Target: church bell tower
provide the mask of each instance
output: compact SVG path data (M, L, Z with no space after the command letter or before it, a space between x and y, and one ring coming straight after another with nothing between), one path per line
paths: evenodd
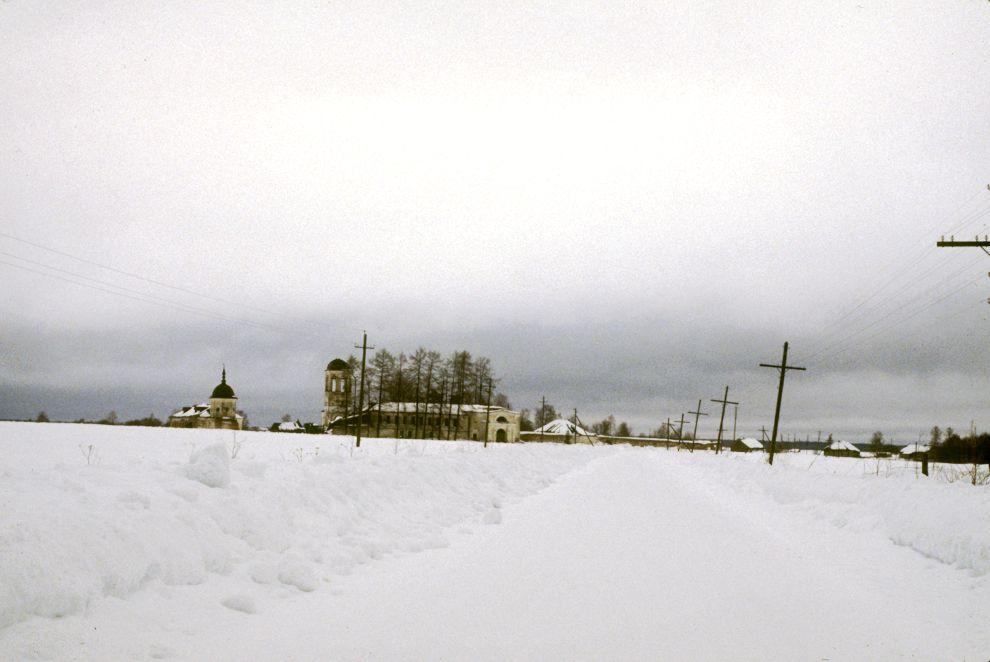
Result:
M352 387L352 371L350 365L340 358L336 358L327 365L325 373L325 391L323 415L323 423L324 429L338 417L346 417L350 412L351 405L350 398Z

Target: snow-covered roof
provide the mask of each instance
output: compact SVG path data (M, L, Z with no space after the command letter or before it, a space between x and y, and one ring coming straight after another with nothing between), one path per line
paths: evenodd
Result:
M417 403L413 402L384 402L379 404L371 405L365 408L369 411L380 411L386 413L416 413L417 411L421 414L430 413L435 413L442 410L445 414L449 412L456 414L458 410L458 404L452 404L441 406L435 403L428 404L424 402ZM460 406L460 413L477 412L484 413L487 409L492 412L501 411L510 411L503 407L495 405L488 406L477 404L465 404Z
M859 453L859 449L849 442L842 440L835 440L825 447L826 450L839 451L851 451Z
M539 434L563 435L586 436L594 436L593 434L576 425L572 422L565 419L554 419L533 432Z
M909 455L919 453L928 453L931 449L929 445L921 444L917 443L913 443L903 447L900 451L900 455Z
M288 421L290 422L279 422L278 430L282 432L290 432L301 431L305 428L296 422Z
M210 417L209 408L209 404L205 403L201 403L201 404L189 406L171 415L172 417L179 418L206 417Z
M763 449L763 444L754 438L750 437L749 438L745 438L738 440L741 444L748 448L756 450L759 449Z
M197 405L188 406L171 415L170 418L211 418L210 407L209 403L201 403ZM243 420L243 416L236 413L232 416L226 416L220 418L228 419L232 418L238 420Z

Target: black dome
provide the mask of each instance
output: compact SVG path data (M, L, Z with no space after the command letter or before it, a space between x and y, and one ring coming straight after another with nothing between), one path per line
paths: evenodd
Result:
M237 398L233 390L226 382L225 368L222 373L222 382L215 387L210 397L213 398Z
M327 370L350 370L350 365L345 361L339 358L336 358L327 365Z

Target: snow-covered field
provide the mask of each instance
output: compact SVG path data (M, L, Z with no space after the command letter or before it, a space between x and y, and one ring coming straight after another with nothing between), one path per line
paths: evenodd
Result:
M0 422L0 659L113 660L585 659L987 660L990 652L990 488L924 478L913 463L782 454L770 469L762 456L720 455L648 448L411 441L365 439L360 449L347 437Z

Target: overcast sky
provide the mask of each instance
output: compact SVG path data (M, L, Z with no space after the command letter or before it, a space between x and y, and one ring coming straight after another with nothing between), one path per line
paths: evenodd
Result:
M990 429L989 257L978 249L935 248L939 235L990 234L990 3L978 0L870 2L585 2L131 3L37 3L7 0L0 10L0 417L34 417L42 408L54 419L158 415L207 398L223 363L252 423L266 425L283 413L318 421L323 369L331 358L349 355L365 328L373 345L396 351L465 349L489 357L513 406L533 408L541 396L590 423L612 414L643 432L704 402L710 428L726 384L739 406L739 434L755 434L772 423L777 376L758 363L778 363L784 340L791 341L790 361L809 371L788 373L782 424L784 433L815 436L818 430L864 442L874 429L907 443L934 425Z

